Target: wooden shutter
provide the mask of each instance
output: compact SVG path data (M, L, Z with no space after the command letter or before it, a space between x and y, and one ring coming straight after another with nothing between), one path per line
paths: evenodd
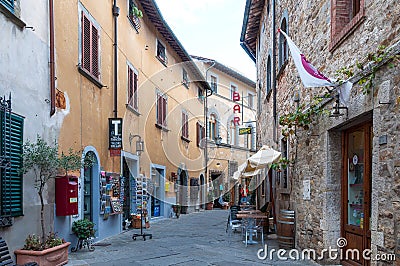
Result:
M137 89L138 85L138 75L135 73L133 73L133 100L134 104L133 108L137 110L138 108L138 93Z
M133 71L129 66L128 68L128 105L133 106L133 85L134 87L133 80Z
M99 39L98 30L92 23L92 31L91 35L92 41L92 52L91 56L92 70L91 74L92 73L94 77L99 78L100 73L99 70Z
M6 124L4 120L4 113L0 111L1 117L1 134L7 134L6 139L10 139L10 143L1 143L1 146L5 145L9 148L4 151L1 148L1 156L5 156L10 158L11 166L10 168L1 168L1 215L19 216L23 214L23 210L22 206L23 202L23 192L22 188L23 182L22 174L19 170L22 166L22 156L21 158L23 141L23 118L15 115L11 115L11 127L10 131L5 128ZM7 135L9 131L11 135ZM3 141L3 136L0 137Z
M91 71L91 23L89 19L85 15L83 11L82 12L82 67L90 73Z
M162 97L162 125L165 126L166 126L166 113L167 105L167 101L165 97Z

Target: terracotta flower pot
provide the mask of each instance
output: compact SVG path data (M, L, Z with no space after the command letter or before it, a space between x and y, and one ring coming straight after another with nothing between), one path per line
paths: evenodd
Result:
M51 248L42 251L24 250L20 249L14 251L17 261L15 262L19 265L23 265L30 262L35 262L42 266L47 266L64 265L68 263L68 248L71 243L69 242L64 243L64 244Z

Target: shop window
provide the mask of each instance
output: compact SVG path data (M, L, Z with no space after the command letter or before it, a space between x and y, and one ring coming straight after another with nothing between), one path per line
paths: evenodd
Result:
M156 126L163 128L166 128L167 124L166 120L167 104L167 96L162 94L159 92L158 91L157 95L156 121Z
M135 69L130 66L128 66L128 105L134 109L134 110L138 111L138 73Z
M98 28L92 19L82 11L81 16L82 21L81 28L82 35L81 42L81 68L90 76L96 80L100 79L99 63L100 63L99 43L100 37Z
M19 169L22 167L22 159L21 155L23 151L23 133L24 119L18 115L12 114L8 111L4 111L3 106L1 106L0 117L1 130L0 131L0 141L1 151L0 149L1 167L0 169L1 177L0 183L1 187L0 192L1 196L0 211L1 218L5 217L18 216L23 215L23 176Z
M331 37L330 50L334 49L357 27L364 17L364 4L365 0L332 0L331 15Z

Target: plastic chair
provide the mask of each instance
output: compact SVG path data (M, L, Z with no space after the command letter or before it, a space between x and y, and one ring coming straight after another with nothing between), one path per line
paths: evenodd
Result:
M248 244L254 244L253 240L253 236L258 237L258 233L261 233L261 236L262 246L264 246L264 230L262 224L262 219L249 219L248 223L247 224L244 229L245 233L245 245L247 248Z
M241 229L242 227L242 222L238 217L237 219L237 214L240 209L238 206L231 206L229 213L227 224L226 232L228 233L228 229L229 231L229 235L230 237L233 231L234 233L237 229Z

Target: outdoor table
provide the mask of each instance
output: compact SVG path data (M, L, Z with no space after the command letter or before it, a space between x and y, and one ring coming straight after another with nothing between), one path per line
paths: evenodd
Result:
M242 210L237 212L239 213L237 214L258 214L262 212L259 210Z
M248 227L250 228L254 227L255 221L257 219L268 219L268 216L266 215L256 214L246 213L248 214L243 213L238 213L236 217L248 220ZM253 236L251 233L247 242L247 244L257 244L258 242L253 240ZM244 243L246 242L244 241L243 241Z

